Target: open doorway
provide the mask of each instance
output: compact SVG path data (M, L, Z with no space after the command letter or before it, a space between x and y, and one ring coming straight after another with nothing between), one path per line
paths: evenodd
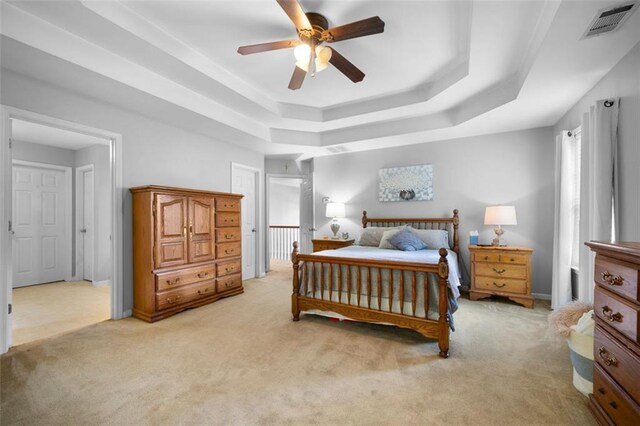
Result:
M11 187L12 207L11 218L12 240L12 345L17 345L63 333L111 318L112 280L112 210L111 140L34 122L13 118L11 122Z

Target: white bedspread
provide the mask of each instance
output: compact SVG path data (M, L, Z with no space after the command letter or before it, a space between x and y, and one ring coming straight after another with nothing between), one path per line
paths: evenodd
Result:
M334 250L326 250L313 253L314 255L340 257L360 259L367 259L411 262L433 264L437 264L440 258L438 250L403 251L399 250L383 249L375 247L354 245ZM456 300L460 295L459 287L461 284L460 280L461 278L458 262L457 254L452 250L448 250L447 258L449 267L449 284L452 294Z

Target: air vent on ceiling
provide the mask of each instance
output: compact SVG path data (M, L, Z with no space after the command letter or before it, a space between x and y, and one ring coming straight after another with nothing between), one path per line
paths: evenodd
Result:
M581 38L582 39L588 38L606 33L611 33L617 31L621 26L629 17L637 7L639 3L637 2L629 2L612 8L600 9Z
M334 153L340 153L351 152L349 151L351 150L344 146L340 146L339 145L335 146L331 146L326 148L329 152Z

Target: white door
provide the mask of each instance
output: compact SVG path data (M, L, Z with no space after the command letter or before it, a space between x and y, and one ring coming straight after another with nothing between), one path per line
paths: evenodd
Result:
M256 228L257 224L256 209L257 179L257 172L239 167L235 168L233 187L232 192L244 195L241 204L241 222L242 244L242 259L243 263L242 270L242 279L245 280L255 278L256 274Z
M81 213L82 217L79 220L80 228L79 230L82 247L82 256L81 260L82 264L82 274L81 278L89 281L93 281L94 237L94 174L93 170L87 170L82 173L82 206Z
M13 288L48 282L64 280L66 272L65 263L65 250L70 250L66 242L67 235L65 211L67 191L64 171L27 166L14 165L12 169L13 175L13 228L15 232L13 243Z
M305 253L312 253L312 240L314 236L315 228L315 217L314 194L314 185L313 174L311 172L302 179L300 195L300 252Z

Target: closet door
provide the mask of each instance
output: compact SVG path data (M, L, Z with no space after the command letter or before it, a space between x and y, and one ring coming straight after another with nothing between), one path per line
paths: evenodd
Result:
M215 260L215 238L214 215L214 197L200 196L202 197L189 197L189 263Z
M188 262L187 237L187 197L176 195L156 194L154 210L156 234L155 249L155 267L158 268L181 265Z

